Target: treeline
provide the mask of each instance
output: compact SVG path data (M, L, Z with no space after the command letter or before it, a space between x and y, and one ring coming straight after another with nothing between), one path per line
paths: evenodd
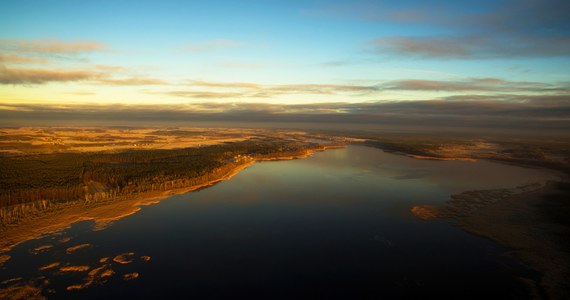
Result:
M219 177L240 162L236 157L241 157L242 163L244 157L251 158L273 156L290 156L306 151L309 146L283 141L245 141L247 142L229 143L205 147L168 150L135 150L117 153L62 153L16 156L0 156L0 208L29 203L34 205L49 206L57 203L81 200L86 202L114 200L138 193L157 190L166 190L200 184Z
M396 152L409 154L413 155L430 156L434 155L431 150L437 149L437 146L428 144L414 144L407 142L393 142L373 140L367 140L361 144L371 147L378 148L388 152Z

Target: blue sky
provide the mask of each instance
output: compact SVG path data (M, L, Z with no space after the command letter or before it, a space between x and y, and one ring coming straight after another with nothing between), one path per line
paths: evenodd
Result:
M279 105L342 103L358 104L391 101L453 100L524 102L537 101L537 96L554 97L565 104L570 82L570 26L566 14L570 7L566 1L414 1L77 1L22 1L0 1L0 105L7 109L21 104L64 105L118 104L141 105L196 105L195 110L216 103L253 103Z

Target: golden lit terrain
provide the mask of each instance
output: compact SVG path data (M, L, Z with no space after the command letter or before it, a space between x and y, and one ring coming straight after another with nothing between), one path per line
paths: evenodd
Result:
M281 139L303 141L314 136L306 132L289 130L273 131L258 129L180 128L98 128L80 127L76 128L68 127L27 127L23 128L0 128L0 152L8 153L21 154L64 152L91 152L137 150L166 149L173 149L208 146L223 143L244 141L256 138L277 138Z

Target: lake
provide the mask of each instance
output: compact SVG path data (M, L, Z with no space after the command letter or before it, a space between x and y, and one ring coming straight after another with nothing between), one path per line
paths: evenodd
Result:
M18 281L42 287L44 295L55 298L107 299L112 298L299 298L401 298L405 297L480 298L492 296L505 299L528 297L527 288L517 277L534 278L539 275L528 270L516 260L502 255L505 250L493 242L469 234L443 221L425 221L414 217L410 210L414 205L441 204L453 194L468 190L511 187L556 177L544 171L484 161L475 162L418 160L363 146L350 146L344 149L333 149L318 153L307 159L256 163L229 180L195 192L173 196L155 205L145 206L137 213L119 220L104 230L94 231L92 221L78 222L64 232L20 244L8 253L12 258L0 268L0 281L21 277ZM82 289L67 291L68 286L89 283L89 271L73 270L61 271L62 266L88 266L91 270L105 264L115 274L94 281ZM123 253L131 253L113 262L100 259L116 257ZM66 249L81 244L90 244L73 252ZM56 262L60 263L56 268L38 269ZM136 273L138 278L126 277L122 275ZM52 248L36 249L41 245L52 245Z

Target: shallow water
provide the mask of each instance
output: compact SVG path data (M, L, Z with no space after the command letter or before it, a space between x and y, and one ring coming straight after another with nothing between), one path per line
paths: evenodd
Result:
M138 213L117 221L105 230L92 231L92 222L80 222L60 234L21 244L8 253L13 257L0 268L0 281L21 276L20 281L43 285L44 294L56 298L76 298L97 299L126 297L163 298L233 298L240 297L299 298L394 298L411 297L478 298L492 296L507 298L527 298L526 287L516 277L536 277L516 261L502 256L503 249L492 242L466 233L442 221L422 221L411 215L410 208L415 205L443 203L452 194L467 190L512 187L555 177L543 171L489 162L439 161L418 160L383 152L374 148L350 146L345 149L331 149L306 159L257 163L229 180L199 191L172 197L158 204L144 207ZM79 291L66 291L67 286L83 283L88 272L61 272L56 268L40 271L39 267L55 262L65 265L85 265L95 268L101 265L99 259L133 251L132 262L127 264L109 263L116 274ZM69 254L65 249L85 243L92 244ZM141 274L137 279L124 280L121 275L134 272ZM47 244L54 247L36 253L31 249ZM151 256L150 262L140 256Z

